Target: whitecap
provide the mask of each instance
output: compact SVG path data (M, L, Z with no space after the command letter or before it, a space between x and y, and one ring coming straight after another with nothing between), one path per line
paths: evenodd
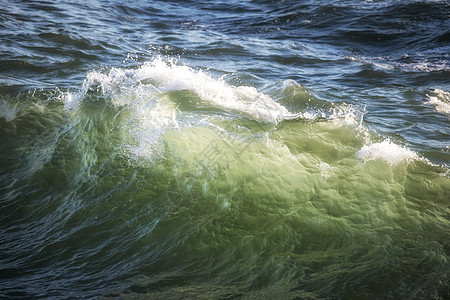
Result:
M222 78L214 79L202 71L195 70L187 66L177 65L172 61L166 62L159 58L145 64L131 74L137 81L144 81L149 80L153 84L161 91L189 90L195 92L201 100L210 105L223 109L242 113L256 120L265 122L274 123L284 119L296 118L299 115L291 113L283 106L276 102L267 95L257 91L254 87L246 86L232 86L226 83Z
M385 140L385 141L368 145L363 146L357 153L357 157L365 162L376 159L381 159L387 161L391 166L395 166L403 161L407 161L419 159L419 156L414 152L404 147L398 145L394 143L389 140Z
M444 113L448 115L450 115L450 93L439 89L435 89L432 93L432 95L427 95L428 99L429 99L428 103L434 106L436 110L436 111Z

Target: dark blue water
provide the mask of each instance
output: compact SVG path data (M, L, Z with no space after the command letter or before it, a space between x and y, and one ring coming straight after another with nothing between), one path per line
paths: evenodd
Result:
M444 1L18 1L0 0L0 298L60 298L269 299L448 299L450 292L450 176L450 2Z

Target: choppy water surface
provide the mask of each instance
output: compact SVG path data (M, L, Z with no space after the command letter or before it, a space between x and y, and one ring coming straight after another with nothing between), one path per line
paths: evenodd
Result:
M450 4L444 1L88 1L1 1L0 21L0 298L44 298L269 299L444 299L450 296L450 177L450 68L449 64Z

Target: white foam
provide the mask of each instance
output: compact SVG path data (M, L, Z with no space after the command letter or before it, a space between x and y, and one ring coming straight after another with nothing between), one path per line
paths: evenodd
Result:
M357 157L365 162L376 159L382 159L389 163L390 165L395 166L401 162L406 160L407 161L419 159L419 156L414 152L406 148L400 146L393 143L389 140L385 140L385 141L368 145L363 146L357 153Z
M202 101L222 109L243 113L257 120L261 121L274 123L283 119L299 117L298 115L290 113L286 108L276 102L267 95L263 93L258 92L255 88L246 86L231 86L221 79L214 79L203 72L194 70L190 67L177 65L170 61L165 63L162 59L158 58L144 65L133 73L134 78L139 81L146 80L151 80L157 87L160 91L186 90L190 90L196 93Z
M429 97L429 101L428 103L434 106L436 110L436 111L444 113L448 115L450 115L450 93L439 89L435 89L432 95L427 95L428 99Z
M130 105L129 101L124 101L124 94L132 92L128 88L146 85L152 89L147 89L150 94L147 98L162 92L188 90L195 92L201 100L210 105L225 110L237 112L259 121L275 123L281 120L302 117L302 115L290 113L285 107L276 102L267 95L257 91L254 87L244 86L231 86L222 79L214 79L202 71L193 69L187 66L179 65L170 60L165 62L161 58L157 58L146 63L137 69L127 69L112 68L107 75L96 71L88 74L81 90L77 94L67 93L63 98L66 108L70 109L77 108L80 100L85 96L88 90L94 88L103 94L110 96L115 105Z

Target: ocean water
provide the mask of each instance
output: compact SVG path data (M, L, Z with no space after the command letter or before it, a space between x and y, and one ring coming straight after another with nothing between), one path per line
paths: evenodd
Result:
M315 1L235 0L191 1L22 1L0 0L0 298L11 299L394 299L449 299L450 287L450 2L435 0L413 1L377 0Z

